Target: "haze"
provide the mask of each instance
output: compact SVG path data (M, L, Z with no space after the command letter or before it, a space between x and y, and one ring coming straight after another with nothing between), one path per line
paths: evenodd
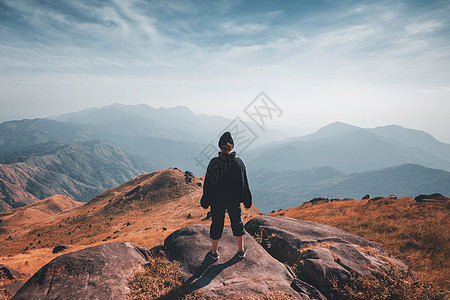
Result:
M45 117L113 103L133 104L144 103L154 107L184 105L198 113L236 117L262 90L285 112L271 126L292 125L300 134L338 120L362 127L395 124L428 132L443 142L450 143L450 122L448 115L450 108L450 1L286 1L280 2L266 1L49 1L0 0L0 122L13 119Z

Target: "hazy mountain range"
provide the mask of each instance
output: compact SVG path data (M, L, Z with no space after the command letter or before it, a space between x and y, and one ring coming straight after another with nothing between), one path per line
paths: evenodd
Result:
M415 196L422 194L440 193L446 195L450 195L450 172L437 169L426 168L422 166L413 164L405 164L380 170L357 173L346 174L329 167L322 167L305 170L293 170L277 171L261 169L249 171L249 181L255 201L262 212L267 213L273 210L299 206L304 202L317 197L361 199L364 195L368 194L372 197L393 195L406 196Z
M342 123L336 122L319 129L316 133L296 138L292 138L279 142L270 144L265 147L246 153L247 163L250 169L291 170L303 170L317 167L328 166L343 172L357 172L381 169L387 167L409 163L418 164L432 168L437 168L450 171L450 145L438 141L428 134L422 131L407 129L399 126L393 125L371 129L365 129Z
M186 107L160 108L156 109L146 105L114 105L76 112L48 119L11 121L0 124L0 196L1 210L6 210L42 199L56 193L67 195L78 201L87 201L104 190L118 185L143 173L173 167L192 171L199 176L204 175L205 169L195 159L202 159L205 165L216 153L215 147L219 136L234 120L216 116L196 115ZM341 197L359 197L366 193L403 193L410 195L415 193L436 192L446 193L445 187L450 186L450 182L442 170L450 171L450 145L438 141L425 132L403 128L395 125L365 129L337 122L328 125L309 135L289 138L278 131L267 129L265 134L258 132L259 138L241 155L247 165L251 187L254 192L255 202L264 211L298 204L316 196ZM369 181L363 184L359 178L363 178L372 171L395 174L400 180L387 182L398 189L392 189L381 181ZM425 176L423 182L434 183L423 191L411 173L404 171L406 167L390 168L406 164L415 164L414 171ZM206 156L201 153L210 143L213 148ZM255 124L245 123L248 127L255 131L259 130ZM239 140L235 139L239 156Z

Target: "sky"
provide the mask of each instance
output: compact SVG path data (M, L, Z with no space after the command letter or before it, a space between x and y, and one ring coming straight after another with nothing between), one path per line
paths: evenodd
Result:
M51 116L114 103L131 104L143 103L156 107L188 106L194 113L229 117L242 116L245 108L263 90L284 113L272 120L270 126L288 126L292 135L301 135L332 122L339 121L362 127L372 127L395 124L428 132L443 142L450 143L450 0L434 1L349 1L322 0L274 1L208 1L80 0L62 1L0 0L0 121Z

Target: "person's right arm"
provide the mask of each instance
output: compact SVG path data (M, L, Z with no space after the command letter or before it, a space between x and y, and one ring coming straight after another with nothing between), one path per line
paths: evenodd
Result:
M203 195L202 195L200 203L203 208L206 209L211 205L211 176L210 171L212 160L211 160L208 166L203 185Z

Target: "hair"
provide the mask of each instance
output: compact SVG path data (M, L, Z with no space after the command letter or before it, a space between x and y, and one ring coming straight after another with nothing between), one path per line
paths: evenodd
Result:
M233 145L229 143L227 143L223 145L220 147L222 150L230 151L233 150Z

